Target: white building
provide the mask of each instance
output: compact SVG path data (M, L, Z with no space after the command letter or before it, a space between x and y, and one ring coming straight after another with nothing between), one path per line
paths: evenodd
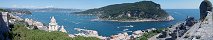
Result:
M81 33L77 34L78 35L80 35L85 36L83 35L94 37L94 36L98 36L98 32L94 30L90 30L77 28L73 28L76 30Z
M130 13L126 14L129 16L127 17L131 17L131 14Z
M58 25L54 17L55 16L51 17L51 18L48 28L49 32L52 31L59 31L67 33L67 32L64 28L64 26L62 26L60 30L59 28L61 27L59 25L58 27Z
M64 28L64 26L61 26L61 29L59 31L67 33L67 32Z
M132 35L135 39L136 38L142 36L145 32L140 31L142 30L136 30L138 31L134 31Z
M57 31L59 27L58 24L57 24L55 19L54 16L53 17L52 16L48 27L49 31Z
M73 28L79 32L81 33L76 34L74 34L78 36L91 37L96 37L104 40L108 37L99 36L97 31L93 30L82 29L78 28Z
M126 33L119 33L118 35L114 35L110 37L112 38L109 40L130 40L130 36L127 36L129 35L125 32Z

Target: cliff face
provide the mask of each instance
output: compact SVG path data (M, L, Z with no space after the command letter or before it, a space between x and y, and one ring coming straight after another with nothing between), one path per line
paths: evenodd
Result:
M184 21L186 22L179 23L167 28L168 29L163 31L157 35L154 36L148 39L161 40L213 40L213 13L212 13L213 11L210 12L209 10L208 14L203 22L199 21L195 21L194 17L186 17L188 18Z
M160 4L155 3L151 1L139 1L141 2L130 3L116 4L103 7L96 9L91 9L81 12L77 12L80 14L94 14L99 15L100 20L101 19L112 20L134 20L139 19L139 20L143 19L147 19L162 20L167 20L169 16L169 14L167 14L162 8L161 10Z

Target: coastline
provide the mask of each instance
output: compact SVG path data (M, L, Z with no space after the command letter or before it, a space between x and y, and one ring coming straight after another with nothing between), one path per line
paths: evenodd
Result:
M133 39L131 37L137 38L138 37L143 36L143 34L151 31L156 30L156 28L150 28L152 29L139 30L131 32L133 33L137 33L135 34L128 35L127 32L125 32L119 33L115 35L110 35L112 36L108 37L101 36L97 33L100 33L95 30L83 30L83 32L81 33L75 34L71 34L67 33L69 37L73 38L74 37L80 36L87 37L94 37L102 39ZM40 26L47 27L43 25L34 25L34 23L37 24L44 24L42 22L36 23L39 21L35 21L31 19L25 18L24 19L19 17L20 16L16 16L12 14L9 14L16 19L23 20L21 21L27 22L28 26L30 24L36 26L40 28ZM44 29L42 30L46 31L47 29L46 30ZM30 29L32 28L27 28ZM41 30L43 29L38 29ZM146 31L148 32L143 32ZM113 21L112 19L111 21ZM144 21L143 19L142 21ZM149 19L148 21L150 21ZM151 21L153 21L152 19ZM112 37L114 38L111 38Z
M107 21L120 22L151 22L164 21L171 21L175 19L171 16L168 16L166 19L162 20L149 19L142 19L130 20L113 20L103 19L97 18L99 19L93 19L89 21Z
M69 34L69 33L67 33L69 37L73 38L73 37L77 37L77 36L83 36L83 37L95 37L100 39L137 39L137 37L140 37L143 36L143 34L151 32L151 31L155 31L157 28L149 28L149 29L145 29L145 30L137 30L137 31L133 31L131 33L133 33L133 34L127 34L127 32L121 32L121 33L118 33L114 35L111 35L111 36L102 36L98 34L99 32L95 30L88 30L88 29L82 31L78 31L79 33L76 33L76 34ZM102 21L118 21L118 22L146 22L146 21L160 21L160 20L153 20L153 19L144 19L144 20L137 20L135 21L134 19L133 21L119 21L119 20L102 20ZM163 20L163 21L171 21L171 20ZM96 19L98 22L100 19ZM31 19L28 20L35 21ZM131 37L134 37L134 38L131 38ZM19 17L18 15L17 17ZM25 20L27 20L24 18ZM174 19L172 19L173 21ZM76 28L74 28L75 30ZM172 18L173 18L173 17ZM42 23L42 22L41 23ZM135 34L134 34L135 33Z

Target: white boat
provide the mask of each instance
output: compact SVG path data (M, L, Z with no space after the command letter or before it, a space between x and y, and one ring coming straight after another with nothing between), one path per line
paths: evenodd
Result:
M130 29L125 29L122 31L126 31Z
M132 25L128 25L130 26L124 26L127 27L135 27Z

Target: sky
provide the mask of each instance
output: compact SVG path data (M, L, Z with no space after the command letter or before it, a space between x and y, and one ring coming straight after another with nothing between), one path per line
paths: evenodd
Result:
M140 1L144 1L142 0L0 0L0 7L3 8L67 8L82 9L90 9L103 7L109 5L115 4L128 3L132 3ZM198 9L198 8L200 4L203 0L151 0L154 1L156 3L160 4L163 9ZM212 2L213 2L213 0L208 0Z

